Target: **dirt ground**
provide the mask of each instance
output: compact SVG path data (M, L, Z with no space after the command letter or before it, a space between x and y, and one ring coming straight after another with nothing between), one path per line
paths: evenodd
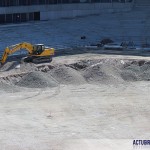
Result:
M149 69L149 65L150 58L146 57L134 56L108 55L92 54L83 54L81 55L77 55L56 57L51 64L38 65L30 67L30 71L28 66L19 69L18 64L7 66L7 70L2 69L0 73L1 81L4 85L0 87L0 150L64 150L77 149L82 150L115 149L132 149L132 139L148 139L150 128L149 124L150 120L150 94ZM37 71L37 68L42 71L38 76L40 80L43 72L50 73L49 75L54 78L53 82L44 83L49 78L51 82L53 79L46 75L38 85L39 88L27 87L33 78L28 81L30 74L21 76L20 73L27 73L34 70ZM127 60L126 65L131 59L134 66L139 61L138 67L145 65L144 76L140 69L133 77L133 69L129 74L129 70L132 66L124 66L124 70L130 78L128 81L122 74L122 67L118 72L118 62L123 65L125 64L125 60ZM93 68L92 72L96 71L97 67L94 67L100 64L101 65L97 69L101 71L93 74L88 74L88 70L91 73L91 68ZM117 61L117 65L110 66L111 62L110 59ZM120 147L120 142L127 143L128 148L124 146ZM106 85L102 80L98 80L100 75L107 83ZM82 62L82 66L78 64L72 65L78 62ZM64 64L70 69L64 70ZM106 69L102 64L102 62L108 66ZM63 70L65 74L58 75ZM25 79L29 83L27 84L23 83ZM9 75L16 75L12 77L6 78ZM72 68L74 72L70 74ZM94 63L89 60L95 60ZM83 61L86 61L86 67ZM44 84L48 86L43 88ZM5 79L5 83L1 80ZM48 85L56 85L51 87ZM110 62L107 65L106 61ZM39 87L42 83L42 88Z

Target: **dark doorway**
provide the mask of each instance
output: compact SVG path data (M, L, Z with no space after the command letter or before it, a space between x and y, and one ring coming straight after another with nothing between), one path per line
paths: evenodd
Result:
M40 20L40 12L34 12L34 18L35 22L36 20Z
M1 15L0 16L0 24L6 23L5 22L5 15L3 14Z

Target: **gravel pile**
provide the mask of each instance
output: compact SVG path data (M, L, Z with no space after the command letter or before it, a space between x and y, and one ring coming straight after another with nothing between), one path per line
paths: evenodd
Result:
M57 66L57 67L53 69L49 72L53 77L54 78L61 84L82 84L86 83L85 79L84 78L80 73L80 72L76 70L66 66L62 65L63 66Z
M13 61L11 62L7 62L2 66L0 67L0 71L11 71L15 72L16 69L18 69L23 72L27 72L36 71L38 70L36 66L34 65L36 64L30 63L21 63L17 61Z
M10 62L8 62L1 67L0 66L0 71L9 71L15 68L19 63L20 62L14 61Z
M96 64L91 66L85 69L82 74L86 80L87 82L97 84L116 84L123 81L121 77L120 76L120 69L116 67L111 64L107 63L98 63Z
M19 88L16 88L16 86L31 88L37 88L54 87L58 86L58 83L67 85L70 84L77 84L75 85L88 83L93 84L114 84L125 83L126 81L130 82L139 81L150 81L150 62L141 60L131 60L109 59L101 59L99 60L85 60L80 62L80 61L73 64L65 65L52 65L54 66L47 65L43 65L45 64L38 66L38 67L33 64L21 64L20 69L21 72L26 72L29 74L23 74L21 77L21 74L12 76L7 76L4 78L0 79L0 90L9 91L18 91ZM7 63L5 69L8 70L12 68L18 64L14 62L12 63ZM0 69L4 69L3 67Z
M126 67L122 68L121 77L126 81L150 81L150 64L148 63L146 63L141 65L137 64L131 64Z
M127 60L120 60L106 59L108 60L101 61L84 69L84 70L82 74L87 81L87 82L91 83L95 83L100 84L98 83L107 84L115 84L120 83L124 81L132 81L130 82L139 81L150 81L150 62L139 61Z
M102 62L104 60L81 60L81 61L71 64L67 65L70 67L76 70L80 70L79 71L88 67L90 67L90 66L95 64L98 63Z
M26 75L18 82L15 84L18 86L30 88L43 88L50 87L54 87L58 86L58 84L56 80L49 75L48 74L36 71L37 72L32 72Z
M1 82L0 83L0 93L8 92L11 93L22 91L16 86L12 85Z
M38 70L36 66L34 65L36 64L30 63L21 63L20 65L20 69L22 72L26 72L37 71Z

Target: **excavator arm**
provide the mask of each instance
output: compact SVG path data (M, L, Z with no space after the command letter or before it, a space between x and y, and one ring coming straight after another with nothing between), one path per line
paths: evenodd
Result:
M27 50L29 53L30 54L34 53L33 52L33 45L29 43L24 42L22 43L21 43L7 47L6 48L4 51L4 52L0 61L1 64L4 64L6 62L8 55L15 53L15 52L20 50L23 49Z

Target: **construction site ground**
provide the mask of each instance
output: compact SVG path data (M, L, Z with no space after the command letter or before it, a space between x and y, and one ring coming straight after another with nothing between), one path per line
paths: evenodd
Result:
M98 54L87 53L85 54L72 55L55 57L51 63L39 64L21 64L16 61L8 61L0 70L0 126L0 150L71 150L81 149L87 150L100 149L100 145L105 147L102 149L113 149L111 140L142 139L148 139L150 128L149 124L150 120L150 95L150 58L148 57L126 55ZM110 139L109 144L111 145L105 145L105 143L98 143L105 139ZM124 146L120 149L126 149Z

